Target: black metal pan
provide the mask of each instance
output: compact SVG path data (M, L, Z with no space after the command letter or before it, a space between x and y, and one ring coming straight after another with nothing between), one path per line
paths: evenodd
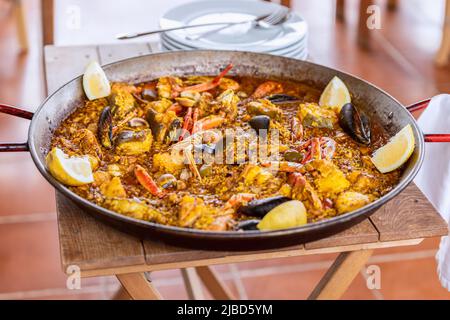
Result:
M263 249L301 243L318 239L334 234L352 226L365 219L381 206L402 192L413 179L421 167L424 156L424 141L439 142L449 141L448 135L423 135L407 108L385 92L364 80L336 70L312 63L283 57L246 52L203 50L205 51L184 51L160 53L128 59L105 66L104 70L111 81L143 82L165 75L210 75L230 63L235 64L231 74L300 81L322 89L335 75L343 80L351 91L353 102L375 121L382 125L390 135L394 135L406 125L410 124L414 132L416 143L415 151L409 160L399 183L393 190L379 199L358 210L337 217L296 228L276 231L215 232L167 226L135 219L116 213L96 205L79 196L53 178L46 169L45 158L55 128L85 100L80 76L65 84L45 100L34 114L8 106L0 105L0 112L9 114L31 120L27 143L0 143L0 151L29 151L35 164L43 176L61 193L93 216L124 230L143 238L160 239L182 246L192 246L208 249ZM410 107L414 110L426 106L426 101Z

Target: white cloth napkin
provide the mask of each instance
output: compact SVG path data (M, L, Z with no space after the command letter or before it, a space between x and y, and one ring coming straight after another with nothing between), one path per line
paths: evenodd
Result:
M450 224L450 143L426 143L425 150L425 158L423 166L415 179L416 184L426 196L446 221ZM450 94L443 94L433 98L429 106L423 113L418 121L419 125L424 133L450 133ZM437 253L436 257L438 265L438 275L443 286L450 291L450 237L446 236L441 239L440 247Z

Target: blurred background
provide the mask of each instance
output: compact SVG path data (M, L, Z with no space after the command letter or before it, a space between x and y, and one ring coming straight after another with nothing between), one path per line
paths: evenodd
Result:
M370 36L358 32L359 0L347 0L343 19L336 19L336 0L290 0L291 8L305 18L309 25L308 43L310 59L314 62L342 70L363 78L384 89L406 105L442 93L450 93L450 67L442 56L437 56L442 42L446 0L399 0L393 9L394 1L378 1L381 12L381 29L370 31ZM43 38L45 43L64 46L113 43L117 33L157 28L159 19L167 10L187 1L103 0L61 0L49 1L27 0L0 0L0 101L34 111L46 95L43 61ZM28 153L1 154L0 161L0 299L109 299L119 285L115 278L107 277L82 280L82 290L66 290L66 278L60 266L54 192L36 170ZM369 262L380 265L382 273L382 286L380 290L367 290L363 272L354 282L343 298L353 299L450 299L450 293L441 287L436 274L435 255L440 239L425 240L420 246L378 250ZM334 259L335 255L322 255L221 266L215 268L241 299L305 299ZM153 272L154 283L165 298L187 298L179 271ZM0 141L26 141L28 121L0 115ZM158 37L147 37L132 41L158 41Z

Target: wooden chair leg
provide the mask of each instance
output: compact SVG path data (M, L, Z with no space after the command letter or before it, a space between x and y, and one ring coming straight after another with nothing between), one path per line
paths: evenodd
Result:
M343 21L345 20L345 0L336 0L336 19Z
M17 34L20 46L22 52L26 52L28 49L28 38L26 24L25 13L23 5L22 0L16 0L14 4L14 15L16 20L17 30Z
M444 66L448 65L450 57L450 0L446 0L446 5L444 23L443 29L442 40L440 48L435 58L436 65L440 66Z
M200 279L199 278L194 268L188 268L184 269L180 269L189 299L194 300L203 300L205 299L203 290Z
M360 46L364 48L369 48L370 46L370 31L367 26L367 17L368 19L367 9L369 6L373 4L374 0L361 0L360 3L358 28L357 41Z
M388 10L393 11L395 11L397 9L398 5L398 0L388 0L387 2L387 6Z
M162 299L161 295L153 285L148 281L143 273L132 273L128 274L120 274L116 275L116 276L130 297L134 300L157 300Z
M196 267L196 269L198 275L209 292L210 292L214 299L223 300L237 300L234 296L219 278L215 272L210 267L206 266Z
M46 45L50 45L54 43L54 0L41 0L41 16L42 22L43 42L44 46Z
M335 300L340 298L348 288L361 269L367 262L374 250L360 250L362 251L345 252L340 254L308 298L310 300L316 299L319 300Z
M125 289L124 289L122 285L113 296L112 299L113 300L130 300L131 298L131 297Z

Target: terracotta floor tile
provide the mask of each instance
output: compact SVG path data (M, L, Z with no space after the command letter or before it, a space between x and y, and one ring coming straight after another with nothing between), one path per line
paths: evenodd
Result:
M0 216L28 213L49 213L56 212L55 207L55 200L54 189L40 174L36 168L29 154L25 153L11 153L9 154L1 154L0 159L0 175L1 179L0 186Z
M250 299L306 299L312 291L323 275L325 271L311 271L309 272L292 273L280 275L274 275L262 277L248 278L243 279L247 293ZM359 274L356 279L343 298L350 299L373 299L373 296L369 289L365 286L365 281Z
M32 290L52 288L65 288L66 278L61 270L57 232L56 221L34 223L6 225L0 225L0 293L28 290Z
M379 264L381 271L381 292L386 299L450 299L450 292L442 288L439 282L436 272L436 260L433 258L415 260L410 262L395 262Z

